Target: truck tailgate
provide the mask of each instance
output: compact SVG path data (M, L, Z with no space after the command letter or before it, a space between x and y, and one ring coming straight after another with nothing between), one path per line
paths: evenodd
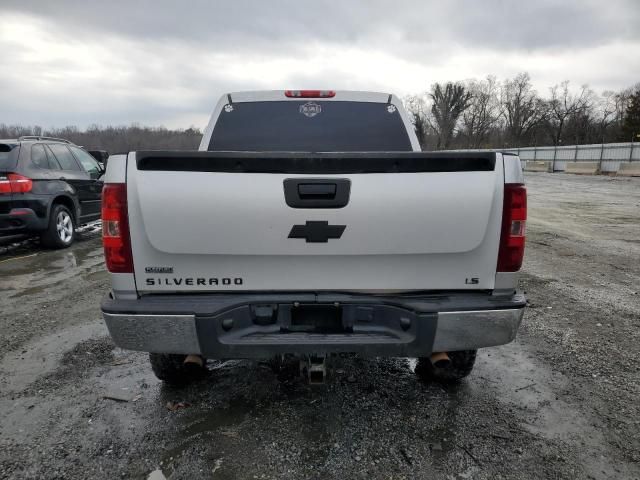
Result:
M437 290L493 289L501 221L503 186L503 167L494 154L368 153L343 154L184 152L139 152L129 155L127 171L127 191L136 284L139 292L182 292L248 290ZM347 188L345 205L323 201L331 197L333 187ZM290 206L285 196L285 182L290 183L301 206ZM308 185L321 184L320 190Z

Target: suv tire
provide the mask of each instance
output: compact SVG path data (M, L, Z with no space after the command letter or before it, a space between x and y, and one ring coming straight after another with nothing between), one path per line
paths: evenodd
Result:
M75 238L75 224L73 216L70 210L65 206L61 204L54 204L51 209L48 227L41 235L41 244L47 248L60 249L69 247L73 242Z
M176 386L182 386L203 377L207 370L203 363L203 367L193 364L184 365L184 361L187 355L179 354L166 354L150 353L149 358L152 369L156 377L168 384Z
M477 350L467 350L463 351L447 352L452 363L448 366L443 368L433 366L429 357L420 357L415 368L415 372L423 381L433 381L443 383L454 383L469 375L473 369L476 357Z

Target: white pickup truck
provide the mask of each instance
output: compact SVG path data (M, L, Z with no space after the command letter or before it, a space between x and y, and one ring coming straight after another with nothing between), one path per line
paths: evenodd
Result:
M216 106L198 151L138 151L109 158L103 195L103 243L113 288L102 301L102 313L114 342L121 348L150 352L151 364L158 378L176 383L191 377L186 373L203 368L204 358L268 358L289 355L311 358L310 371L317 371L325 356L345 352L374 356L418 357L416 373L429 380L455 381L471 373L477 349L512 342L523 317L525 298L516 288L525 244L526 194L519 157L497 153L459 152L422 152L401 101L396 96L382 93L337 91L268 91L225 94Z

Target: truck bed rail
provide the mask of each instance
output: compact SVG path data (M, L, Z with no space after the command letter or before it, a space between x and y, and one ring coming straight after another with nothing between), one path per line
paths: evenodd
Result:
M138 170L249 173L329 174L390 173L441 172L494 171L497 154L491 152L460 153L416 152L354 152L322 153L287 152L196 152L174 151L138 151L135 156Z

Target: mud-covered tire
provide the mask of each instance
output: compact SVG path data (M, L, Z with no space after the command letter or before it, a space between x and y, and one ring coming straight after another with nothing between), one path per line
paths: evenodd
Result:
M477 352L477 350L464 350L466 351L447 352L452 362L449 366L442 368L433 366L429 357L423 357L419 358L414 372L424 381L446 383L454 383L459 381L470 374L474 366Z
M53 249L60 249L69 247L74 241L76 236L75 227L75 220L72 213L65 205L59 204L54 204L51 209L47 228L40 236L42 246Z
M199 379L203 377L206 372L206 367L193 364L184 365L184 361L187 355L177 354L166 354L150 353L149 356L151 367L156 377L168 384L178 386L182 386Z

